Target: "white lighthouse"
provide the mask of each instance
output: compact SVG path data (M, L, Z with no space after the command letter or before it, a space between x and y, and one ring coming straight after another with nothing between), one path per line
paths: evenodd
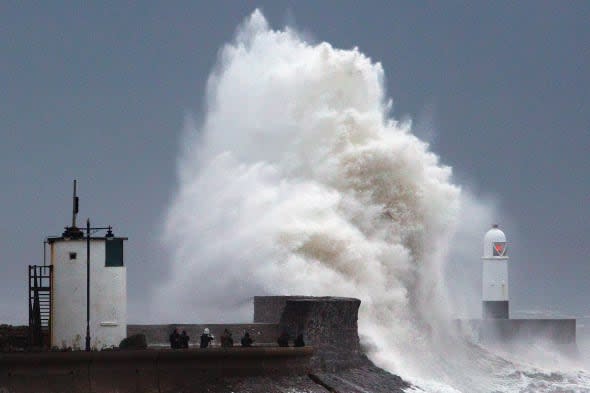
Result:
M494 225L484 236L483 249L482 299L483 319L509 319L509 297L508 274L508 262L506 237L503 231L498 228L498 225Z
M91 227L88 220L86 227L78 228L76 224L76 215L78 211L78 198L76 194L74 181L74 191L72 225L66 229L60 237L48 237L50 282L49 288L45 287L50 293L48 307L50 311L46 322L49 339L49 345L53 347L79 349L101 349L119 345L120 341L126 337L127 322L126 301L126 268L124 262L124 242L127 238L114 236L111 227ZM42 314L43 308L43 299L39 290L36 299ZM30 321L40 320L42 326L44 318L37 310L37 316L33 316ZM39 271L42 267L33 267Z

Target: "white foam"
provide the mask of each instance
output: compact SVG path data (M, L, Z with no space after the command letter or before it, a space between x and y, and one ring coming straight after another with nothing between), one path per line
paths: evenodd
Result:
M291 29L271 30L261 13L256 10L240 27L233 42L223 48L207 87L207 107L201 124L187 126L183 141L183 153L179 161L179 184L166 219L165 243L171 255L170 274L155 293L155 313L168 320L233 321L251 319L250 296L269 294L291 294L353 296L362 299L359 322L362 341L375 363L432 391L453 392L502 391L503 381L514 384L514 378L497 379L511 364L456 336L447 323L452 313L446 294L443 271L462 212L468 211L468 225L459 226L459 236L472 236L474 227L489 225L491 208L451 183L451 169L441 164L428 145L413 135L410 124L402 124L390 117L391 101L385 96L383 68L356 49L339 50L326 43L310 44ZM457 256L461 247L451 247Z

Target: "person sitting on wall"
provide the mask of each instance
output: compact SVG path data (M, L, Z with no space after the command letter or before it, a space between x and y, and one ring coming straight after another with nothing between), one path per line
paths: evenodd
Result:
M210 342L214 340L214 336L210 334L210 332L209 328L205 328L202 335L200 337L200 348L206 348L209 346Z
M248 331L246 331L244 335L241 339L241 343L242 347L251 347L254 341L250 336Z
M189 348L189 344L190 338L187 334L185 330L183 330L179 337L180 348L188 349Z
M296 338L294 341L294 346L297 347L304 347L305 345L304 338L303 340L303 335L301 332Z
M176 327L173 332L170 334L169 338L170 342L170 346L172 349L176 349L180 348L180 336Z
M231 332L226 328L220 338L222 348L223 347L233 347L233 340Z
M277 342L280 347L288 347L289 336L286 330L283 330L280 336L278 337Z

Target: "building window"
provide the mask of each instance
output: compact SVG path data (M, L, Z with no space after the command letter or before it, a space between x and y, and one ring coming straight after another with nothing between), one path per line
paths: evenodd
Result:
M75 252L69 252L69 260L75 260L77 257L77 253Z
M105 256L106 256L105 265L107 267L117 267L124 266L123 259L123 239L113 238L107 238L105 241L106 245L106 249Z

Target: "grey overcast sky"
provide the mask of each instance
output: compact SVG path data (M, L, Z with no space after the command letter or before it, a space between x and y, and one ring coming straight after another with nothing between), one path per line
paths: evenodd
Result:
M590 1L457 2L330 1L316 2L243 1L103 2L29 2L3 1L0 5L0 171L2 218L0 225L0 323L27 321L26 265L42 263L42 242L45 236L60 234L70 218L71 181L78 178L82 218L90 217L94 225L114 225L116 234L130 237L127 248L129 321L143 321L151 286L166 273L167 260L159 239L162 218L176 185L176 161L185 114L200 115L206 81L221 46L231 38L238 24L258 6L275 29L288 24L338 48L357 48L384 66L388 93L394 100L394 115L399 118L412 117L444 163L454 168L455 181L497 201L503 218L511 223L506 234L512 236L511 293L514 310L552 310L575 316L590 315L590 177Z

